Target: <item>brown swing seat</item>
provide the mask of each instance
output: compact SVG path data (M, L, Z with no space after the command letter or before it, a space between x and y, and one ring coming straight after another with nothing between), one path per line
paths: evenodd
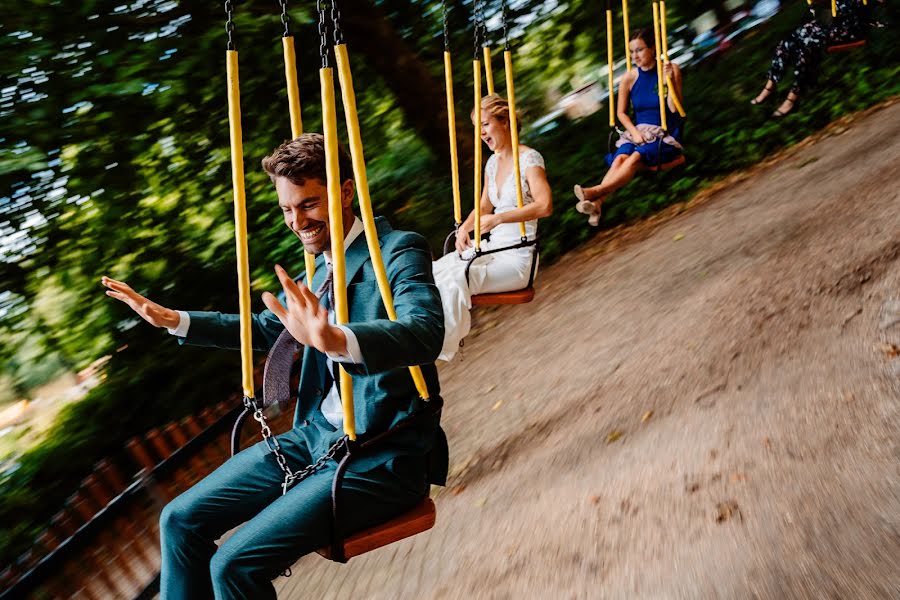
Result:
M651 166L647 167L647 170L652 172L665 171L684 165L686 162L686 157L682 154L673 160L667 163L663 163L662 165Z
M387 522L346 537L344 541L344 556L346 560L365 553L426 531L434 526L436 519L436 511L434 503L430 498L425 498L419 504L409 511ZM317 550L317 553L327 559L332 560L332 548L328 546Z
M828 46L826 50L829 54L853 50L863 47L867 44L866 40L858 40L858 41L830 46Z
M535 291L533 285L523 289L509 292L505 292L473 295L471 298L472 306L503 305L524 304L532 301L535 295Z

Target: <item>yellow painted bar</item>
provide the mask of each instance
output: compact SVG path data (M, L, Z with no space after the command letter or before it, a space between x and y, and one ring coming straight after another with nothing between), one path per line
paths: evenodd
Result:
M390 284L384 265L377 233L369 190L354 89L346 45L342 44L334 47L341 90L355 180L368 248L378 285L386 312L392 321L397 320ZM429 395L424 377L419 366L410 366L409 370L420 396L425 400L429 400Z
M516 188L517 200L517 204L518 208L523 208L524 206L519 157L519 139L515 97L515 91L513 77L512 54L508 50L504 52L504 59L506 80L510 117L509 124L510 128L513 159L513 165ZM526 237L525 221L519 222L520 235L523 239Z
M293 36L282 37L286 84L289 105L292 139L299 137L303 132L301 109L301 105L299 97L299 87L297 75L295 46ZM315 257L304 250L307 286L312 288L312 282L315 272Z
M473 60L474 94L475 98L473 115L475 144L474 153L474 198L475 204L474 208L475 216L474 243L476 250L480 250L481 228L481 202L482 172L481 107L481 66L479 60Z
M664 130L667 130L666 108L664 83L662 63L660 51L659 9L658 2L653 2L652 5L654 28L654 33L656 56L656 61L658 85L658 93L660 105L660 109L661 125Z
M495 93L494 83L491 60L491 52L489 46L483 46L483 51L485 71L486 81L488 93L489 95Z
M606 14L607 40L608 62L608 87L609 93L608 97L609 111L609 125L611 128L615 127L615 108L614 85L613 60L613 41L612 18L612 13L611 9L607 9Z
M626 67L629 72L631 70L631 66L630 45L629 47L630 39L629 21L628 12L628 4L627 0L622 0L623 21L624 33L624 40L626 60Z
M454 212L454 218L457 225L461 224L461 205L459 181L459 175L457 141L455 125L455 110L453 90L452 67L451 54L445 50L444 57L448 127L450 146L451 170Z
M291 35L290 37L282 37L285 73L289 106L291 124L292 138L296 138L303 133L301 110L301 106L299 96L299 88L296 65L296 58L294 44L294 39Z
M833 18L837 16L837 11L836 0L831 0L831 4L832 14Z
M333 72L331 68L321 68L320 73L320 82L322 102L322 116L326 158L326 171L328 198L328 206L335 301L334 312L336 325L340 325L348 323L348 309L346 283L346 265L344 247L344 232L342 216L340 171L338 159L338 147ZM354 407L352 391L352 380L344 368L340 366L340 386L344 417L343 423L344 433L352 440L356 440Z
M230 49L226 54L226 61L228 96L228 106L230 137L236 248L237 258L242 385L243 394L249 398L254 398L254 384L253 379L250 289L247 231L247 218L244 179L238 60L238 52Z
M664 0L659 0L660 37L662 44L662 55L665 63L669 63L668 54L667 32L666 23L666 8Z
M665 66L669 64L667 39L666 12L665 0L660 0L660 36L662 40L663 50L663 58ZM666 81L668 93L672 98L677 111L681 117L685 117L686 115L680 100L669 76L666 74Z

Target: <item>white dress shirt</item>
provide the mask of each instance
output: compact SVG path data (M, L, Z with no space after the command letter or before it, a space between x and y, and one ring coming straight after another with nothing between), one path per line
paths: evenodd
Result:
M332 363L362 363L362 353L357 339L352 330L345 326L339 324L338 328L346 335L346 354L341 354L329 352L326 354L329 373L333 373ZM321 408L323 414L330 424L340 430L343 425L343 411L339 391L339 382L335 381L328 395L323 401ZM169 333L178 337L186 337L190 326L190 317L187 312L178 310L179 322L175 328L168 328ZM364 230L362 222L355 217L353 224L345 236L344 243L345 252L352 243ZM331 251L324 251L324 257L326 265L331 265ZM328 313L329 321L334 324L335 318L333 307L330 307Z

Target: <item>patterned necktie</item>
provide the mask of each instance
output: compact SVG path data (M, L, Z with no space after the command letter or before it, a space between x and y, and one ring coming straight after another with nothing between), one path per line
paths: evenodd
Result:
M315 294L320 300L325 296L327 300L327 309L333 311L335 306L333 278L333 269L331 264L327 262L327 273L325 279L316 291Z

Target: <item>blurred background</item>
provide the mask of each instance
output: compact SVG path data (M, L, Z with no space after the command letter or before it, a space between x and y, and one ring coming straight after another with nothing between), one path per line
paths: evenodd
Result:
M103 459L124 474L139 468L125 441L234 397L239 384L237 355L180 348L102 294L100 275L123 279L162 304L175 308L237 310L224 55L224 12L217 2L22 0L6 8L0 27L0 360L0 564L23 571L44 552L34 541ZM827 57L818 87L787 122L773 121L747 104L762 86L775 43L800 23L809 7L801 0L674 0L667 5L670 56L684 71L688 163L685 169L635 180L604 207L603 229L646 217L807 136L845 114L876 104L900 92L895 5L875 8L886 29L874 29L866 50ZM396 227L424 233L436 250L453 225L443 74L442 4L431 0L347 0L341 4L344 32L349 46L375 209ZM605 8L600 2L519 0L509 4L509 29L524 140L543 153L557 209L542 225L542 265L549 264L596 234L569 205L573 183L594 183L604 173L608 137ZM280 44L280 10L275 2L235 2L235 40L239 51L254 308L261 308L260 292L275 289L274 262L298 273L303 264L296 240L284 230L273 188L259 166L260 159L290 135ZM472 205L472 2L447 0L449 43L453 56L464 212ZM296 40L305 130L320 131L318 31L313 3L287 3ZM494 50L497 90L504 93L500 2L486 2L487 39ZM625 72L620 6L614 6L615 77ZM630 3L631 30L652 25L649 2Z

